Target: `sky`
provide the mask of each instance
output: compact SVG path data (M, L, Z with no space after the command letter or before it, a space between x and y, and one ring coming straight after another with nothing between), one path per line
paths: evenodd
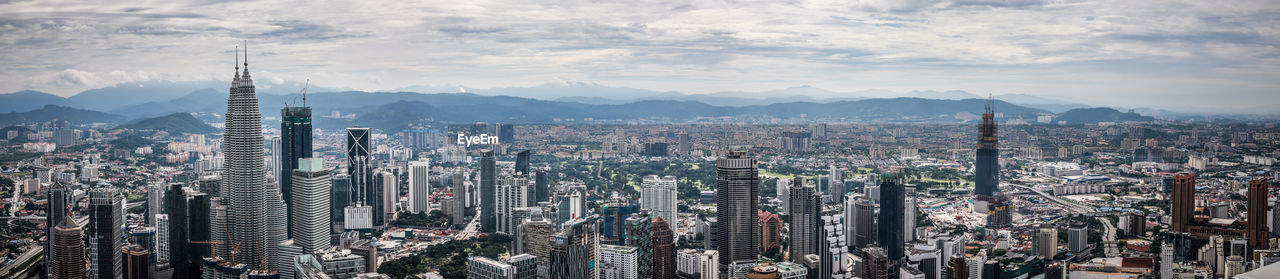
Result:
M581 83L688 93L731 91L758 92L805 85L841 92L865 90L963 90L980 95L1020 93L1097 105L1158 108L1194 112L1280 113L1280 1L1031 1L1027 0L897 1L572 1L128 1L0 0L0 93L32 89L62 96L126 82L230 80L237 48L247 42L249 66L259 84L295 84L308 79L317 86L374 91L414 86L492 88Z

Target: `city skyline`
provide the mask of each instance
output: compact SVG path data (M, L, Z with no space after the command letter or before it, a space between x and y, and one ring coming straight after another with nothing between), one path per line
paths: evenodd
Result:
M1228 111L1252 113L1275 112L1264 104L1280 102L1276 45L1277 5L1268 2L1204 3L1050 2L859 2L841 6L807 2L758 4L705 1L690 3L607 3L587 5L548 3L492 2L467 5L424 3L374 3L331 5L266 1L254 3L77 3L17 2L1 4L5 39L0 41L13 54L0 59L10 66L0 70L0 93L31 89L67 96L84 90L133 83L218 80L226 55L243 39L250 39L249 55L271 66L258 71L261 91L294 87L310 78L319 87L368 91L411 90L446 92L496 92L517 87L592 85L699 94L742 91L746 97L787 97L782 89L808 85L836 93L808 92L812 95L888 90L900 95L913 90L963 90L979 95L1025 94L1098 106L1148 107L1191 112ZM258 13L273 14L269 21L256 18ZM361 16L323 16L349 13Z

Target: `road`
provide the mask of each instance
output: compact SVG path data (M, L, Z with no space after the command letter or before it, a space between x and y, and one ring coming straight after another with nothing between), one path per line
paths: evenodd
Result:
M1117 230L1111 223L1109 219L1102 217L1096 217L1097 220L1101 222L1104 226L1105 232L1103 236L1103 241L1105 252L1106 257L1119 257L1120 253L1117 246L1116 237Z
M1092 213L1097 212L1097 209L1067 201L1029 186L1009 183L1004 183L1007 185L1016 187L1031 191L1067 208L1067 209L1073 213Z
M19 266L28 261L32 257L38 255L43 252L43 247L38 245L34 245L31 249L27 251L22 254L9 264L0 269L0 277L5 278L12 278L9 273L10 273L12 268Z
M20 185L15 185L13 193L13 199L11 203L10 210L10 216L17 216L19 211L23 209L23 204L21 203L22 189L26 186Z

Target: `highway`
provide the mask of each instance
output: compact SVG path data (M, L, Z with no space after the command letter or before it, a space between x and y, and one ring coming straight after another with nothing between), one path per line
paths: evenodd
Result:
M1016 187L1031 191L1047 199L1065 207L1071 212L1080 214L1097 212L1097 209L1063 200L1060 198L1031 187L1023 185L1008 183L1003 184Z
M10 273L14 267L19 266L31 259L33 257L42 253L43 251L43 247L39 245L33 245L32 249L27 251L22 254L9 264L0 269L0 278L14 278L17 276L12 276L8 273Z
M1108 257L1119 257L1120 253L1117 246L1116 237L1117 230L1111 223L1109 219L1102 217L1096 217L1096 220L1100 221L1104 226L1105 232L1103 236L1103 242L1105 249L1105 255Z

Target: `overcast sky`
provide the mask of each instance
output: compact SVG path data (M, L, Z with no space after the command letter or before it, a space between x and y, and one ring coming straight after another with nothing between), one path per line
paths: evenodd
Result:
M696 94L736 90L761 91L806 85L837 91L884 90L965 90L980 95L1019 93L1105 105L1199 111L1280 112L1280 1L913 1L564 1L246 1L0 1L0 93L31 89L67 96L83 90L127 82L159 80L184 81L232 78L235 46L248 39L250 67L259 83L290 83L307 79L323 87L387 90L417 85L486 88L579 82Z

